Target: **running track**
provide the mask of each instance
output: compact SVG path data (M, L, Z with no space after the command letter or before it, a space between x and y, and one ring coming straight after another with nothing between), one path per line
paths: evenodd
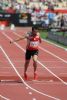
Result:
M38 63L38 74L39 78L38 81L34 81L33 78L33 74L32 59L31 61L28 70L29 81L25 81L23 77L24 63L24 57L26 42L26 40L20 41L16 43L12 44L9 43L9 41L17 38L24 34L26 32L30 30L30 28L16 28L16 33L10 30L11 29L5 29L7 30L0 31L0 65L0 81L1 79L0 86L0 100L66 100L67 96L67 51L66 51L62 48L60 48L54 45L49 43L46 41L42 41L42 42L39 47L40 53L39 52Z

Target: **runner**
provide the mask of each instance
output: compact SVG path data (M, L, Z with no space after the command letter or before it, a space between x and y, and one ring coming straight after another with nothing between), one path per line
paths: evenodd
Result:
M10 41L10 43L16 42L22 40L26 38L27 40L26 50L25 57L24 71L24 76L25 80L28 80L27 72L27 68L28 68L31 57L32 57L33 61L34 73L34 80L38 79L37 70L37 60L39 51L38 46L40 42L41 44L41 39L39 31L38 33L38 28L34 26L32 27L32 31L27 33L23 36L18 39L14 40L15 41Z

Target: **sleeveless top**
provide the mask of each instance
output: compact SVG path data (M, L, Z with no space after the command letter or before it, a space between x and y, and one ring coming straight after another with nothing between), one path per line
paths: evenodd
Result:
M27 43L28 41L27 46L27 48L25 49L30 50L38 50L38 48L40 37L37 35L33 36L32 33L33 32L28 33Z

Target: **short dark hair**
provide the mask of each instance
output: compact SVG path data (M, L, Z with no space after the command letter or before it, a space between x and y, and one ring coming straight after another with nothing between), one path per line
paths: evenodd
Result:
M32 31L37 30L38 30L38 27L36 26L32 26Z

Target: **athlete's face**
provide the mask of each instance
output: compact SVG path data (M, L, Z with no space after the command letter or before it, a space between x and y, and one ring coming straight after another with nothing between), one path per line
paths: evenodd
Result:
M36 35L38 31L39 30L35 29L31 32L35 35Z

